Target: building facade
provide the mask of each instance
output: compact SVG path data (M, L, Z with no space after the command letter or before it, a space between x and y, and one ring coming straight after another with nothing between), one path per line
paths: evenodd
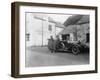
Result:
M55 38L56 34L57 34L63 29L61 28L57 26L56 27L56 22L51 18L48 16L47 17L45 13L45 15L43 14L37 14L31 13L27 13L26 16L26 46L46 46L48 42L48 38L49 40L50 36L54 36L52 37Z
M89 19L89 15L74 15L76 16L72 16L67 19L64 24L66 27L58 34L61 35L62 35L62 39L64 40L73 41L79 41L83 43L87 43L85 42L89 43L90 33L90 26L89 22L90 24Z

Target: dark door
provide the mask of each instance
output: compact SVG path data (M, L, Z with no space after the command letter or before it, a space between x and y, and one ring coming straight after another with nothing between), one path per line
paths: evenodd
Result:
M68 34L63 34L62 36L62 40L69 40L70 39L70 35Z
M86 42L89 42L90 39L89 34L88 32L86 35Z

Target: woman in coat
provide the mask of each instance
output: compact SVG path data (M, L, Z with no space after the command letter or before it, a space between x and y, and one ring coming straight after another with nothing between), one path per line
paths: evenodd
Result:
M48 49L52 52L56 51L55 50L55 41L51 35L49 40L48 38Z

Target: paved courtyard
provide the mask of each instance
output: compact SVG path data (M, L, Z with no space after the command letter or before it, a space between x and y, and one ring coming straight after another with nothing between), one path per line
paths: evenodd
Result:
M26 49L26 58L25 59L26 67L33 67L48 66L56 66L60 65L58 66L63 65L76 65L89 64L89 53L81 53L78 55L74 55L71 53L67 52L63 52L51 53L48 49L47 47L29 47L27 48Z

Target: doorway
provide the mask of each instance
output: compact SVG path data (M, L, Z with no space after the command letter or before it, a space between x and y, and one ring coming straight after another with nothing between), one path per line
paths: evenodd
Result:
M62 36L62 40L70 40L70 34L63 34Z

